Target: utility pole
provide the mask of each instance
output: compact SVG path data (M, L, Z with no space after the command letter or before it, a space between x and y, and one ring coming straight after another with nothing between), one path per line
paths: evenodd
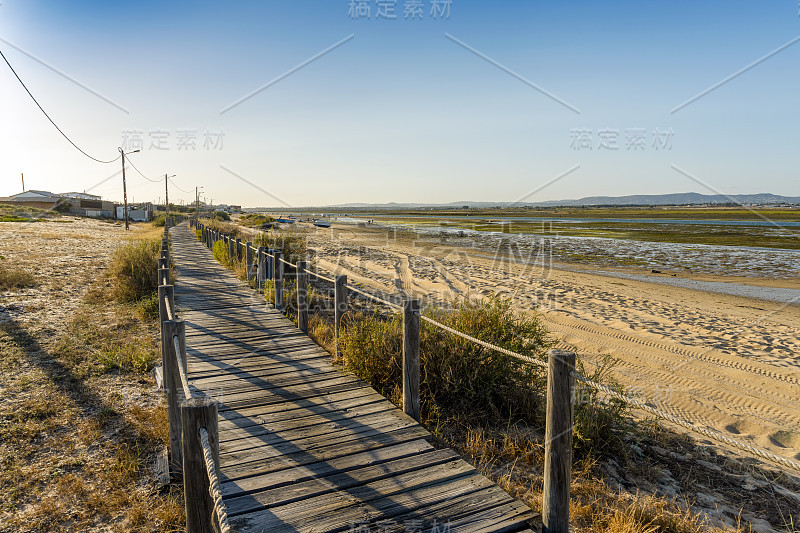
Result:
M22 185L22 192L25 192L24 177L24 173L21 173Z
M127 205L126 179L125 172L125 153L120 146L119 151L121 155L122 167L123 187L124 205L125 227L126 230L129 230L128 203ZM138 149L128 153L135 153L140 151Z
M169 217L169 210L168 191L168 174L165 173L165 216Z
M199 222L199 187L196 187L196 222Z

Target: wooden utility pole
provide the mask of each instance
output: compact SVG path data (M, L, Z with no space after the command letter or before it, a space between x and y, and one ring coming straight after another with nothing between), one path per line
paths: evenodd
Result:
M22 185L22 192L25 192L24 177L24 173L21 173Z
M124 207L125 229L129 231L128 205L127 204L126 179L125 170L125 154L122 148L118 148L121 154L122 168L123 187Z
M165 173L165 217L169 217L169 210L168 191L168 174Z

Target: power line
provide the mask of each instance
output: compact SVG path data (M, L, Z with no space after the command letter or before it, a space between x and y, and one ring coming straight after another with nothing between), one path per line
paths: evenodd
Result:
M151 182L157 183L162 181L159 179L151 179L146 176L140 171L138 169L132 162L130 158L128 156L127 161L134 169L141 176L147 180Z
M172 183L172 185L182 192L189 194L192 192L190 191L188 191L181 188L175 184L174 180L171 179L173 178L168 178L170 183Z
M0 55L6 63L20 83L45 116L64 138L85 156L97 162L106 164L114 162L119 159L121 155L114 159L110 160L100 160L90 155L82 149L69 138L53 120L43 108L32 94L11 65L1 50Z

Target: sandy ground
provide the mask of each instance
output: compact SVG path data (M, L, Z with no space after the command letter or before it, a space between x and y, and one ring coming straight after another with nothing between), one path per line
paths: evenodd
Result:
M0 261L9 268L15 267L25 269L35 276L37 283L35 287L11 290L0 294L0 320L10 317L32 332L52 335L61 330L80 303L87 286L87 275L104 268L114 249L122 243L125 230L121 224L64 216L49 221L30 223L0 222Z
M575 349L588 364L597 363L607 354L618 361L612 372L630 394L637 395L663 411L789 458L800 458L800 306L706 292L629 279L610 277L576 269L564 270L545 261L529 266L497 260L485 253L439 241L436 237L394 238L381 231L334 225L333 229L311 231L309 245L317 251L319 267L348 275L350 281L385 294L407 293L424 299L427 305L445 305L456 296L502 294L512 297L520 310L539 310L560 347ZM800 288L800 280L749 279L748 284Z

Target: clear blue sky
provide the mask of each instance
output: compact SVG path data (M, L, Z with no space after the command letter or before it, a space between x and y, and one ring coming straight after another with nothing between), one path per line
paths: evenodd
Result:
M79 146L99 159L115 158L125 132L138 132L144 149L131 160L147 177L176 173L175 183L192 194L171 190L170 199L193 200L194 185L202 185L206 199L249 206L303 205L361 202L537 201L597 195L650 194L693 191L711 193L701 182L725 194L764 192L799 196L800 110L800 42L789 46L678 111L671 110L800 35L798 1L544 2L451 0L449 19L431 17L431 0L423 0L423 19L404 20L407 0L395 1L396 20L376 19L380 1L370 0L371 18L351 18L349 0L190 2L81 2L2 0L0 8L0 48L49 114ZM121 170L119 162L105 165L90 161L66 142L35 106L4 63L0 68L0 197L21 191L19 175L24 171L26 187L57 192L86 189L110 199L121 199L121 175L96 185ZM138 201L163 198L163 184L150 184L130 169L128 195ZM349 36L340 46L222 114L226 107ZM553 99L489 62L497 62L550 94ZM653 147L656 128L672 146ZM643 133L643 144L635 151L626 147ZM178 149L181 140L190 142L194 134L195 149ZM571 168L572 173L529 195ZM153 147L161 131L164 150Z

